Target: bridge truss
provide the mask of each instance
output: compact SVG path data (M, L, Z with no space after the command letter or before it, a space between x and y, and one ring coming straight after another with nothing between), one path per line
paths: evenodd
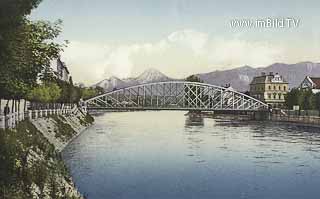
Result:
M92 98L85 101L87 108L92 109L103 109L144 110L246 110L250 111L265 110L269 107L264 103L256 99L242 93L226 88L218 86L196 82L174 81L170 81L168 82L161 82L144 84L120 89L105 93L101 95Z

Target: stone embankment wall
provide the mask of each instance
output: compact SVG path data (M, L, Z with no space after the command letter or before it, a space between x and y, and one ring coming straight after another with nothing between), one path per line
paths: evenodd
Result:
M55 199L81 199L83 198L76 188L61 157L61 152L68 143L93 123L93 118L89 115L78 110L69 114L61 115L53 115L46 117L22 121L13 129L0 129L0 198L8 199L15 198Z
M66 145L74 138L77 136L90 125L92 121L91 116L82 113L78 108L76 112L68 115L53 115L49 117L44 117L31 120L31 122L43 135L50 143L54 145L55 149L60 153ZM90 119L87 118L90 117Z
M320 117L316 116L310 116L292 115L275 114L271 114L269 119L270 121L285 122L289 122L298 124L309 125L316 126L320 126Z

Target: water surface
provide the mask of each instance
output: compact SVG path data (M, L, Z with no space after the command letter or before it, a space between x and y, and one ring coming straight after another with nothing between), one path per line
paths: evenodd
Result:
M181 199L210 199L214 198L221 199L255 198L264 199L281 198L320 199L320 134L318 129L275 124L263 122L248 123L206 118L197 118L185 116L185 112L155 111L151 112L131 112L107 113L96 117L95 124L89 128L67 146L62 154L81 193L87 195L89 199Z

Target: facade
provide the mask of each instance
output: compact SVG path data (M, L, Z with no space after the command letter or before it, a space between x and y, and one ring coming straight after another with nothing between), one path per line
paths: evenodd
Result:
M285 101L285 97L288 92L288 82L281 76L278 73L274 74L271 71L269 74L263 73L259 76L253 78L252 82L250 84L250 95L255 98L260 100L266 103L272 107L277 108L283 107Z
M314 77L306 76L305 78L300 85L300 89L311 89L313 93L317 93L320 92L320 77Z
M69 80L69 72L67 68L65 63L64 62L63 63L59 57L57 60L57 75L60 80L68 82Z

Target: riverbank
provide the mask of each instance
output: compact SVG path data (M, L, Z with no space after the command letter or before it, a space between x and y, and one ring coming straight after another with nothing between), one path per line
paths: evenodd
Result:
M83 198L76 188L61 157L61 152L67 144L89 126L93 123L93 117L78 110L74 113L65 115L54 115L29 121L27 120L20 122L15 129L10 129L0 130L0 198L9 199L42 198L53 199L63 198L68 199L81 199Z
M296 113L292 113L289 111L284 111L282 112L278 111L274 113L253 114L255 113L239 114L234 114L210 112L189 113L186 115L193 116L200 116L209 118L213 118L222 120L241 121L266 121L274 123L279 123L290 124L298 126L313 127L320 127L320 118L319 116L309 115L299 115Z
M316 116L309 116L295 115L285 114L287 115L281 114L271 114L269 118L269 121L275 122L279 122L284 123L293 124L301 126L320 127L320 117Z
M282 113L279 112L275 113L266 113L266 115L257 115L253 114L245 115L220 114L209 114L209 116L216 118L221 118L230 120L245 121L265 121L275 123L291 124L292 125L310 127L320 127L320 116L304 115L289 114L284 112ZM204 114L205 116L208 114Z

